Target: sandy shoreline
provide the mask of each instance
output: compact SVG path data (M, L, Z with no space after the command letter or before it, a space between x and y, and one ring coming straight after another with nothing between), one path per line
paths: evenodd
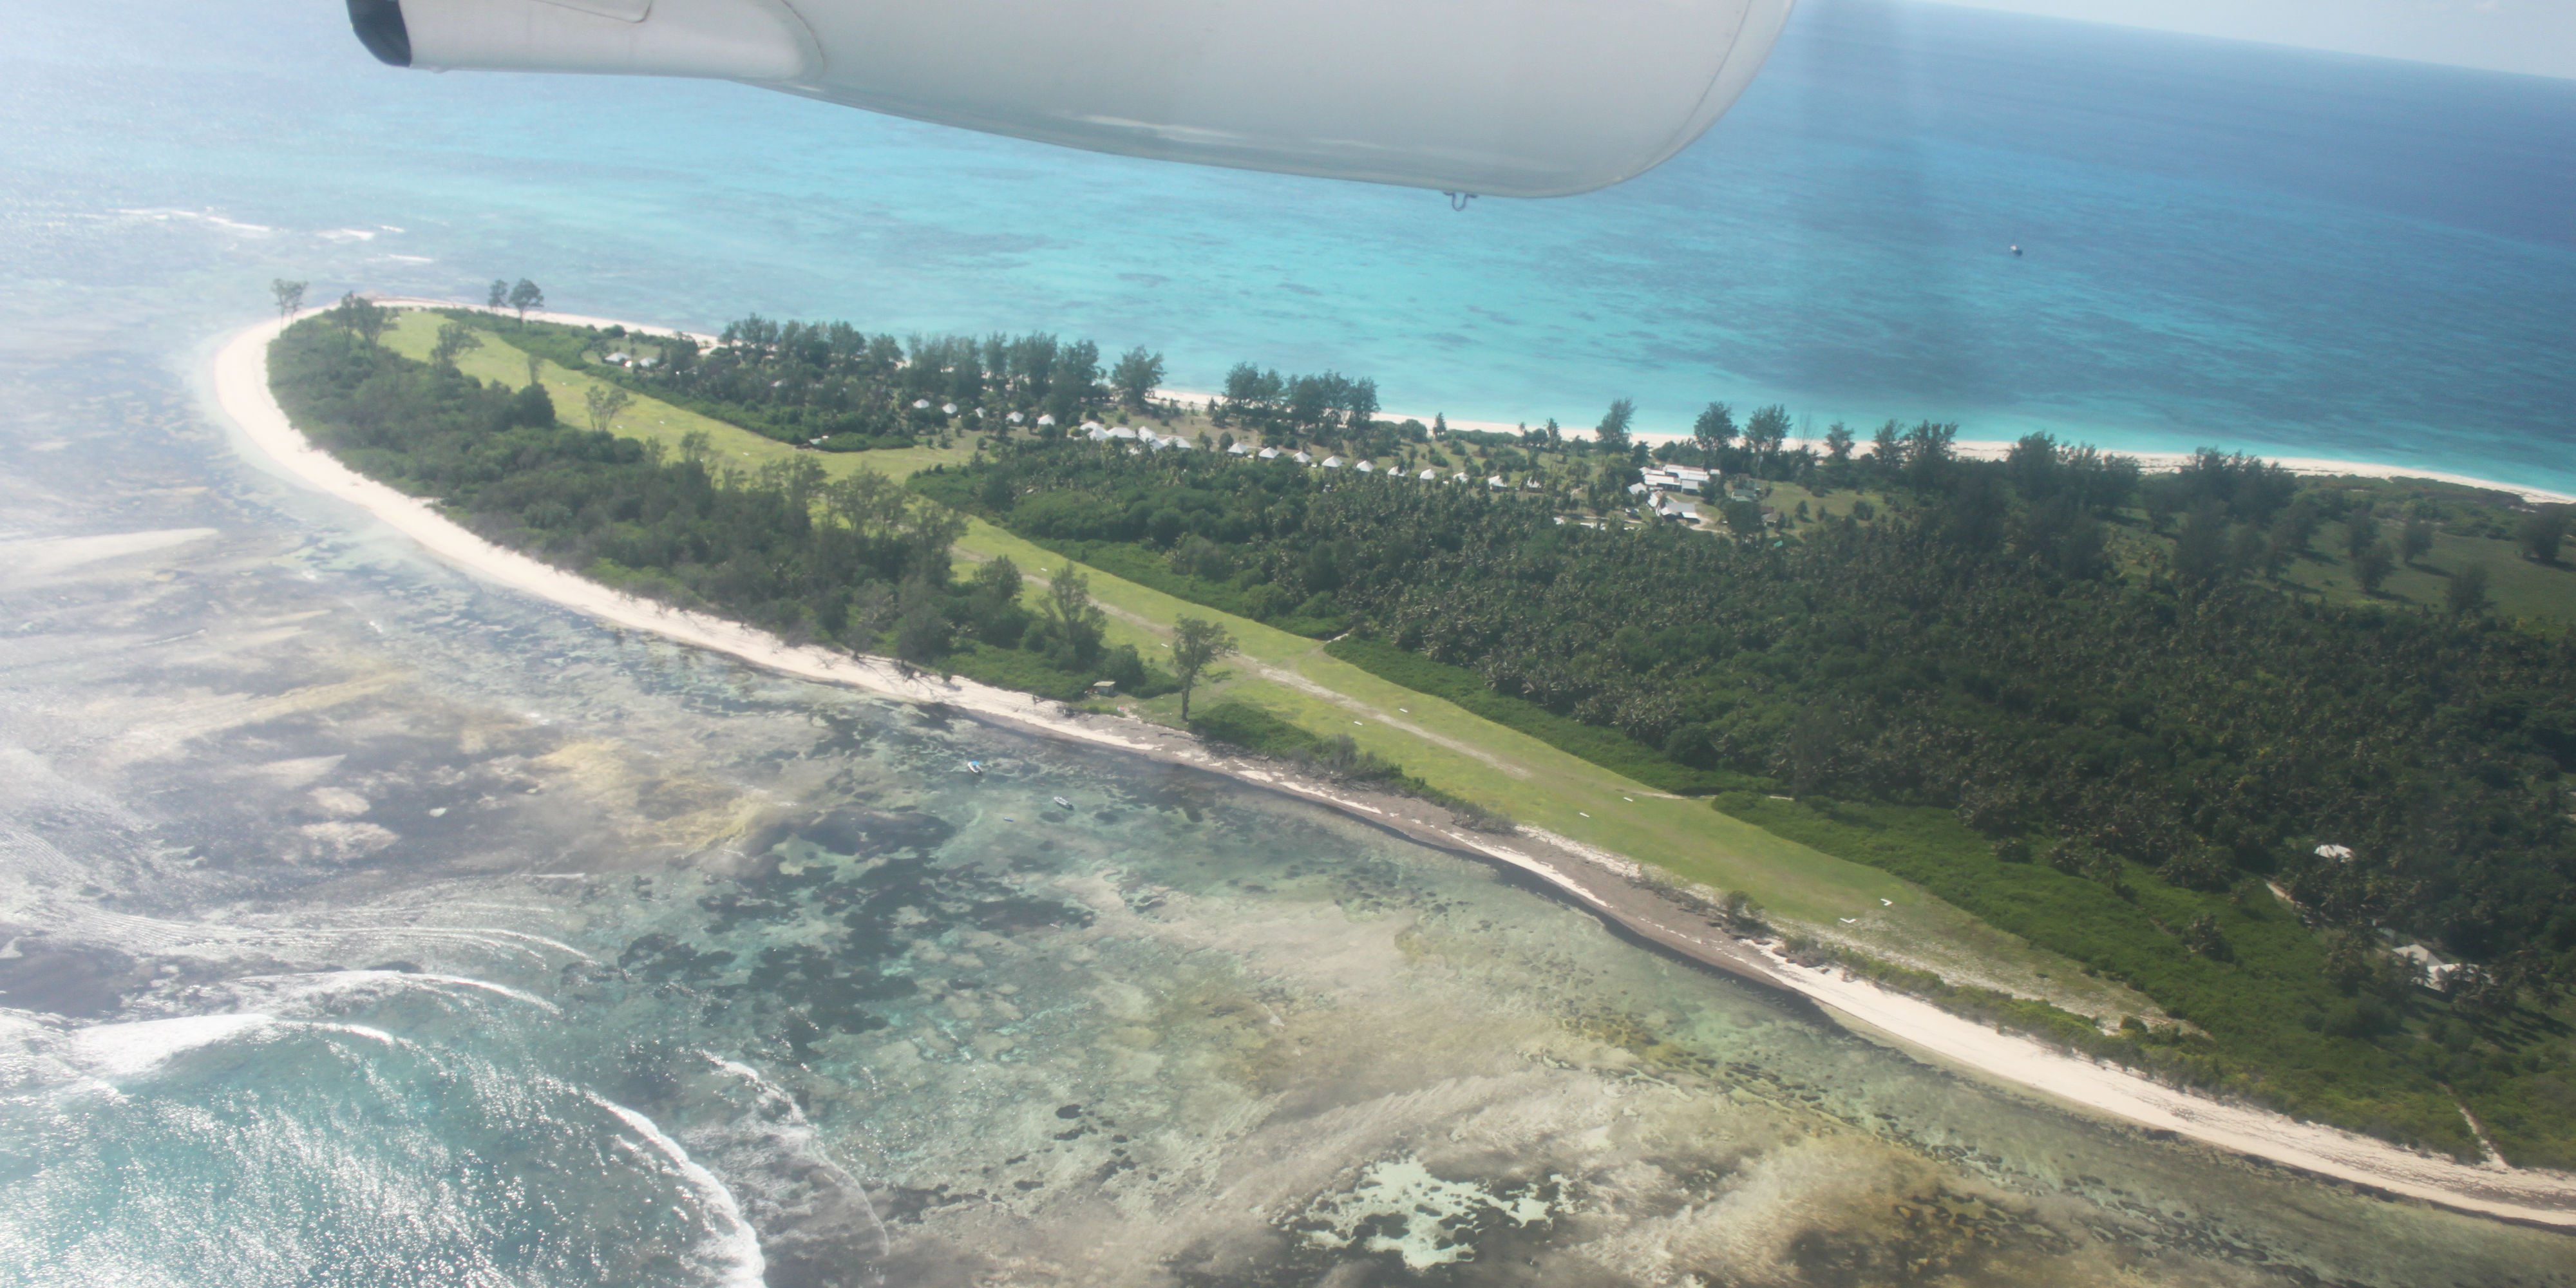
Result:
M2452 472L2375 462L2309 457L2285 457L2256 452L2258 456L2302 476L2349 476L2382 479L2408 478L2432 480L2514 494L2531 503L2576 503L2576 495ZM2110 447L2103 451L2134 458L2149 472L2170 472L2190 463L2195 453L2178 451L2134 451ZM1960 457L1991 460L2004 458L2014 444L2007 440L1962 440L1953 443ZM1517 423L1450 418L1446 421L1452 429L1518 433L1526 427ZM1167 389L1159 392L1166 397L1193 401L1215 401L1220 395L1206 391ZM1690 441L1687 434L1640 431L1633 437L1649 443ZM1386 410L1376 415L1380 421L1399 421L1409 418L1431 424L1430 414ZM1787 446L1825 450L1823 440L1791 439ZM1589 436L1589 430L1567 426L1569 436Z
M2576 495L2451 472L2373 462L2329 458L2277 456L2255 453L2296 475L2425 479L2515 494L2532 503L2576 503ZM605 327L622 326L632 333L685 336L708 348L721 343L718 336L588 315L534 310L527 315L537 320L577 326ZM2106 447L2105 451L2134 458L2148 471L2172 471L2192 461L2195 453L2176 451L2127 451ZM379 303L396 307L466 308L501 316L516 316L512 311L428 298L390 296L377 298ZM1961 456L1973 459L2002 459L2013 446L2010 440L1960 440L1953 445ZM1509 422L1448 418L1452 429L1520 433L1525 426ZM1160 396L1211 404L1222 396L1205 390L1161 389ZM1430 424L1432 414L1387 410L1378 414L1380 420L1397 421L1410 418ZM1646 442L1689 441L1686 434L1641 432L1634 436ZM1792 440L1790 446L1824 450L1823 440Z
M225 338L213 359L213 396L245 447L308 487L358 506L447 562L479 577L608 622L727 654L770 670L919 703L940 704L998 724L1192 767L1309 800L1443 849L1477 855L1542 881L1638 938L1679 955L1793 992L1823 1006L1867 1036L1887 1040L1934 1063L2058 1102L2364 1188L2514 1221L2576 1230L2576 1174L2465 1164L2264 1110L2187 1093L1993 1029L1835 970L1796 966L1763 947L1743 943L1633 880L1634 865L1531 829L1507 842L1434 821L1442 810L1405 798L1349 792L1280 773L1276 765L1216 755L1188 736L1133 720L1063 713L1053 703L972 682L903 674L893 663L789 644L746 626L624 595L475 536L416 499L356 473L308 442L289 422L268 389L265 352L285 323L271 320Z

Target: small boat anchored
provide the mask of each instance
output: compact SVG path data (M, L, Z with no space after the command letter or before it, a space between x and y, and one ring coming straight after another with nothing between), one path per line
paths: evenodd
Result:
M1051 798L1053 805L1063 809L1070 810L1074 808L1073 803L1063 796L1055 796Z
M2016 243L2009 246L2009 251L2012 256L2017 258L2023 256L2023 251L2020 245Z
M987 768L982 761L970 760L965 763L965 768L971 775L982 776L986 774Z

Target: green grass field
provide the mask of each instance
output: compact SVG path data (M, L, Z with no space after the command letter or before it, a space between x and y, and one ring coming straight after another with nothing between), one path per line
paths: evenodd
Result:
M2285 571L2283 582L2321 594L2332 602L2377 604L2444 611L2449 574L2471 566L2484 566L2489 578L2488 596L2496 615L2549 627L2576 626L2576 565L2563 558L2557 565L2543 565L2523 557L2511 540L2437 532L2432 551L2412 565L2402 565L2390 574L2377 596L2367 595L2354 579L2351 561L2342 554L2346 527L2328 522L2313 544L2314 556L2297 560Z

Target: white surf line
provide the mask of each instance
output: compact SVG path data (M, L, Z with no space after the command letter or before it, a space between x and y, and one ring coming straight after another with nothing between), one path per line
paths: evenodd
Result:
M2265 1110L2184 1092L1951 1014L1925 1001L1773 958L1779 981L1867 1029L1885 1033L1901 1045L2063 1102L2316 1174L2459 1209L2539 1224L2576 1228L2576 1175L2524 1168L2501 1174ZM304 439L277 405L266 384L266 349L287 323L269 320L233 335L215 357L217 401L250 443L307 485L360 506L442 559L482 578L594 617L730 655L767 669L867 690L905 701L948 704L1086 744L1154 754L1158 749L1094 723L1051 714L1038 698L967 681L903 675L891 663L791 645L750 627L635 599L477 538L417 500L357 474ZM1462 833L1403 820L1457 845L1529 872L1642 932L1721 956L1729 951L1701 931L1686 931L1615 909L1582 880L1524 852ZM1205 754L1189 754L1190 762L1326 803L1354 816L1387 820L1386 810L1294 779L1221 764Z
M662 1161L691 1187L718 1221L711 1222L710 1244L728 1268L723 1280L727 1288L764 1288L766 1265L756 1232L744 1216L734 1195L710 1170L693 1160L685 1149L647 1116L585 1090L580 1094L645 1139Z

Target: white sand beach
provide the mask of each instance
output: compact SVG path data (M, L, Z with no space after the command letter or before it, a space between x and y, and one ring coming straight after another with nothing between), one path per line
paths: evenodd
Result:
M358 474L308 442L289 422L268 388L265 354L286 323L271 320L225 338L214 357L213 395L247 455L266 460L294 482L350 503L413 539L434 556L475 576L617 625L733 656L766 669L913 702L938 703L1005 725L1200 768L1303 797L1431 843L1516 867L1568 892L1577 903L1672 951L1789 989L1821 1005L1860 1032L1947 1068L2073 1107L2375 1191L2511 1220L2576 1230L2576 1174L2458 1162L2246 1105L2192 1094L1955 1015L1832 969L1801 967L1739 940L1630 879L1631 863L1528 830L1510 843L1427 819L1441 811L1407 799L1352 793L1282 774L1275 766L1217 755L1185 735L1132 720L1076 714L1025 694L910 672L888 661L793 645L745 626L627 596L474 536L422 502ZM605 320L550 314L549 319L606 325Z

